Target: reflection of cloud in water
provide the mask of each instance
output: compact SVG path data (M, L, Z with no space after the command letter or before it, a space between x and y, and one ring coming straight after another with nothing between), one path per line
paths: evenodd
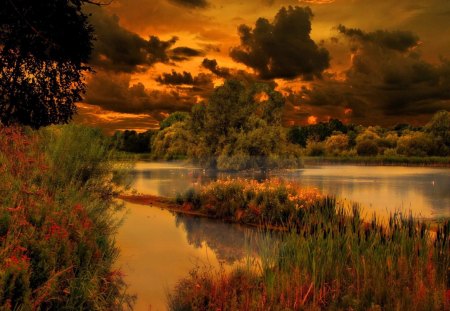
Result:
M182 226L186 232L188 243L200 249L205 243L215 254L218 260L228 264L232 264L249 256L255 256L257 252L262 233L250 228L236 224L225 223L225 222L179 214L176 214L176 227Z

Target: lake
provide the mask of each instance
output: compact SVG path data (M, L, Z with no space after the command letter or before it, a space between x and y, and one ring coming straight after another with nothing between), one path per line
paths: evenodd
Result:
M126 203L128 211L125 221L118 234L117 241L121 251L119 262L130 284L130 291L138 295L136 310L166 310L166 295L179 279L187 275L195 267L230 269L233 265L242 264L246 257L262 243L268 243L258 233L243 226L205 219L177 215L165 210L136 204ZM418 217L429 218L450 217L450 168L440 168L379 166L330 165L307 166L302 169L272 173L268 175L294 181L306 187L315 187L325 194L334 195L341 199L360 203L366 215L376 214L382 216L399 211L406 213L411 212ZM134 178L133 188L140 193L172 197L194 185L225 177L239 177L263 179L269 176L258 174L246 174L216 173L193 167L188 167L173 163L138 162L133 172Z

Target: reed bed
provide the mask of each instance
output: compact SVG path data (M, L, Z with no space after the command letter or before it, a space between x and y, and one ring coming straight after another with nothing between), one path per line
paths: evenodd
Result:
M262 245L260 249L260 258L229 273L197 270L181 281L170 294L168 302L170 310L450 310L450 222L446 220L431 231L428 225L411 216L398 213L391 215L386 223L382 223L374 216L370 219L363 219L360 208L356 205L346 208L333 198L307 194L306 199L299 195L298 199L294 192L300 193L298 187L279 181L265 181L254 186L242 180L234 181L229 180L214 183L179 197L180 202L188 207L211 212L218 217L226 216L233 220L265 221L267 225L283 226L287 231L279 242ZM256 204L258 212L253 212L252 204ZM248 195L258 188L256 193ZM270 235L270 230L264 233Z

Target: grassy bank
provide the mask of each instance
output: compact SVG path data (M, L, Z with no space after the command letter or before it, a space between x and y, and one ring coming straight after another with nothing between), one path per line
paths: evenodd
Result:
M396 156L389 156L380 155L376 156L330 156L308 157L303 157L304 164L313 164L317 165L324 164L347 164L368 165L393 166L391 165L412 166L446 167L450 167L450 157L438 157L434 156L426 157L411 157L394 155Z
M244 181L221 181L187 193L178 198L179 203L190 209L202 211L221 217L228 217L238 221L268 222L273 225L282 225L291 229L279 243L262 246L260 253L261 260L252 262L230 273L207 271L194 271L179 283L169 296L169 306L171 310L355 310L448 310L450 306L450 221L438 225L435 232L431 232L427 224L399 214L393 216L383 225L375 218L363 221L358 206L346 210L334 200L314 194L302 195L300 190L292 185L273 181L252 185Z
M61 127L52 127L37 131L26 130L19 128L0 128L0 310L123 310L131 307L133 299L127 292L121 273L113 267L119 251L114 244L114 234L119 224L113 214L122 207L114 202L114 195L123 179L119 171L113 172L113 153L110 149L109 143L98 130L69 125Z

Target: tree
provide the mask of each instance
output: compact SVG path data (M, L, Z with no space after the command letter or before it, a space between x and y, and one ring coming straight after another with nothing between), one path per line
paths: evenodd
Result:
M26 0L4 0L0 12L0 122L7 124L18 123L36 128L52 124L67 123L76 111L75 103L80 100L85 88L83 73L91 69L87 64L92 48L93 30L87 19L87 15L82 12L82 3L93 3L85 0L48 0L44 1Z
M274 90L274 86L262 83L255 84L248 86L237 80L228 80L221 86L216 88L214 92L210 97L207 104L195 108L194 112L202 121L196 121L195 127L203 126L199 131L204 137L205 141L210 148L210 156L218 156L224 147L230 142L231 134L241 131L247 132L253 129L254 121L255 118L263 120L269 126L276 126L281 125L281 118L284 101L280 93Z
M436 138L441 139L443 144L450 147L450 112L443 110L436 113L425 127L428 132Z
M379 151L377 146L374 140L368 139L364 140L362 140L358 142L356 146L357 152L358 155L363 156L373 156L377 155Z
M342 133L337 132L337 133L330 136L325 140L325 146L328 154L333 155L338 155L348 148L349 142L348 136Z
M189 114L190 113L177 111L177 112L172 113L166 118L160 122L160 130L162 130L173 125L174 123L186 121L189 117Z

